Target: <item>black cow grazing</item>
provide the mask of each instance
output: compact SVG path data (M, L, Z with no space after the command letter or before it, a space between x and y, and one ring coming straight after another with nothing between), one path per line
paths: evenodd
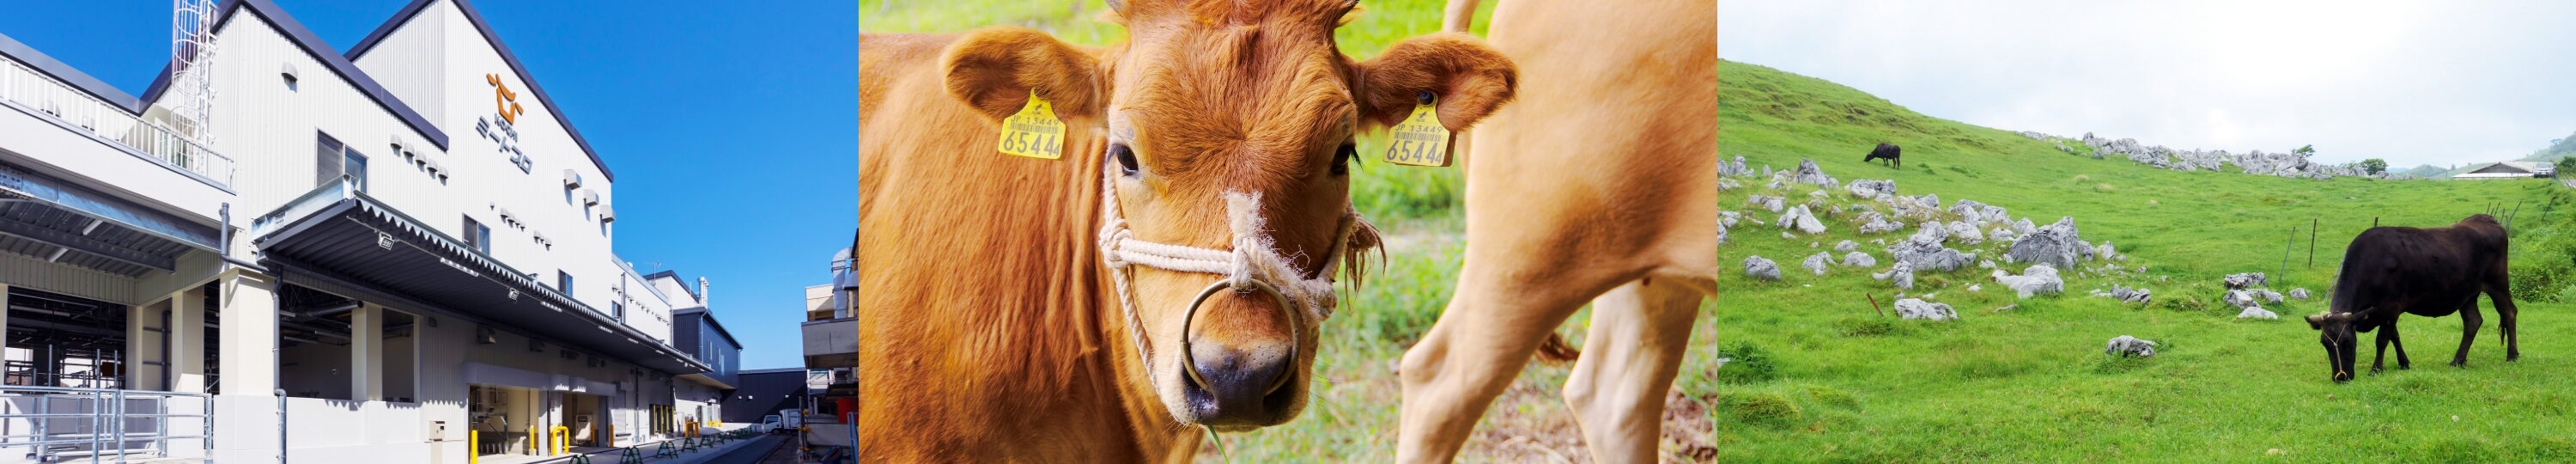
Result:
M2507 270L2508 236L2494 217L2479 213L2446 228L2376 227L2364 231L2348 246L2328 312L2306 317L2311 327L2321 332L2321 343L2327 350L2335 382L2349 381L2353 375L2357 342L2355 333L2379 329L2372 373L2380 372L2388 346L2397 345L2399 369L2411 368L2396 329L2400 313L2439 318L2458 312L2465 330L2451 365L2464 366L2473 340L2483 321L2476 304L2477 294L2486 293L2501 319L2501 331L2508 361L2518 360L2517 309L2511 300Z
M1863 159L1865 163L1871 161L1885 159L1891 168L1901 168L1901 149L1897 145L1881 142Z

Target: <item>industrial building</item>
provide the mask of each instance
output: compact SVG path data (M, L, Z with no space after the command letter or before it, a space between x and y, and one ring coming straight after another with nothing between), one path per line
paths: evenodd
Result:
M0 462L191 460L220 462L513 463L588 447L619 446L672 438L692 421L717 419L734 386L740 347L707 310L704 278L693 288L669 272L643 275L615 253L615 175L467 0L415 0L347 50L334 50L271 0L178 0L173 13L171 62L142 95L127 94L0 32L0 305L6 345L0 365Z

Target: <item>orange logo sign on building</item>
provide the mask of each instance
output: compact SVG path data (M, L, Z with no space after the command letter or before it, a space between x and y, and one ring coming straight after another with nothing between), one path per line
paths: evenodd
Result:
M515 101L517 96L496 74L487 74L487 82L495 88L496 104L500 116L509 123L515 124L515 116L524 113L523 108Z

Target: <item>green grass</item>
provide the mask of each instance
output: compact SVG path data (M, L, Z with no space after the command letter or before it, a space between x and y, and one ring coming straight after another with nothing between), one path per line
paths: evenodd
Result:
M2072 215L2088 241L2112 241L2145 274L2102 278L2069 270L2068 294L2018 299L1985 278L1983 268L1921 275L1916 291L1957 307L1962 321L1931 323L1879 317L1868 298L1886 306L1895 292L1860 269L1837 267L1818 277L1796 267L1801 258L1849 238L1887 264L1886 251L1854 233L1848 216L1827 217L1831 232L1784 241L1775 227L1742 225L1721 253L1724 264L1757 254L1782 263L1788 280L1762 283L1731 273L1720 278L1721 297L1705 304L1675 390L1682 398L1663 438L1668 459L1706 448L1732 462L2339 462L2576 461L2576 386L2563 379L2576 368L2576 322L2560 299L2576 302L2576 228L2564 189L2544 181L2313 181L2224 173L2163 171L2122 160L2071 156L2008 132L1929 117L1844 86L1749 64L1722 63L1721 151L1784 170L1811 158L1839 180L1896 178L1901 192L1989 202L2042 225ZM2438 227L2497 205L2518 205L2514 260L2526 343L2524 360L2505 364L2492 313L2464 370L2444 366L2460 338L2459 318L2405 319L2415 369L2329 383L2315 333L2292 318L2323 310L2321 299L2272 305L2282 322L2239 322L2219 299L2218 277L2232 272L2271 272L2275 289L2328 289L2346 242L2371 224ZM1222 437L1232 462L1384 462L1393 460L1400 393L1390 367L1445 306L1459 261L1457 169L1408 169L1370 162L1354 181L1354 201L1390 230L1390 259L1327 325L1310 407L1288 425ZM1533 363L1488 413L1466 450L1467 462L1586 460L1570 416L1556 396L1568 367ZM989 0L968 0L924 9L862 1L863 27L870 31L947 31L1022 20L1060 31L1089 31L1088 18L1034 16ZM1341 34L1346 52L1365 57L1393 40L1437 27L1437 2L1370 2L1371 13ZM2104 358L2102 345L2120 334L2163 343L2152 359ZM2157 302L2143 307L2085 295L2116 283L2153 289ZM1721 208L1740 212L1749 193L1783 194L1802 201L1810 188L1767 192L1757 178L1721 196ZM1858 161L1879 140L1902 144L1907 165L1899 170ZM1757 352L1765 368L1737 362L1712 370L1714 358ZM1586 312L1559 329L1580 344Z

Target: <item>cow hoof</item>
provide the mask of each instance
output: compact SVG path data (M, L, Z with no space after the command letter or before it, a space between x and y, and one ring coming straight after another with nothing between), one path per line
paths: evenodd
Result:
M2402 364L2398 366L2398 370L2411 370L2411 364Z

